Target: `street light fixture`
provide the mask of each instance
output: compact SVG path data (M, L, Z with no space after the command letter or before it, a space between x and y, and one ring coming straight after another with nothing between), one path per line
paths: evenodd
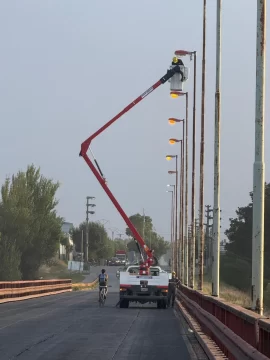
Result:
M173 160L172 159L177 157L177 155L166 155L166 160L171 161L169 160Z
M184 119L170 118L169 117L168 122L170 125L176 125L174 124L178 123L184 122Z
M179 93L180 92L172 91L171 90L170 95L172 98L178 98L180 96Z

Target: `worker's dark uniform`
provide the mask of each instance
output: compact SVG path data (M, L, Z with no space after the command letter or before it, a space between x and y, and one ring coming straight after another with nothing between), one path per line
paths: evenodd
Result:
M178 278L174 277L173 278L169 280L168 295L168 308L170 305L172 299L172 308L174 305L176 289L177 286L180 282Z

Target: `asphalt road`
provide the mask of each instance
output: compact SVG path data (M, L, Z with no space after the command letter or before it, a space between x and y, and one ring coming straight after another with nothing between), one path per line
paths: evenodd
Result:
M140 360L145 359L149 360L182 359L207 359L197 342L195 338L181 318L176 315L173 309L162 310L152 306L132 306L128 309L120 309L115 307L118 300L118 289L119 283L115 275L116 268L107 268L111 285L105 307L99 309L98 302L98 290L67 293L58 295L0 305L0 360L12 359L25 360L82 360L86 359L97 360Z

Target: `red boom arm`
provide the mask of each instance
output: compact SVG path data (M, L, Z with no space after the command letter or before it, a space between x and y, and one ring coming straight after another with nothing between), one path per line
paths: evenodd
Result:
M144 264L143 264L145 268L142 273L146 272L153 263L153 257L152 250L150 250L128 217L125 213L120 205L108 187L105 180L101 175L93 163L88 156L87 152L93 139L94 139L99 135L117 120L131 109L162 84L169 80L175 73L180 72L179 66L176 66L168 71L162 78L146 91L132 102L119 113L104 125L92 135L81 144L81 150L80 154L88 165L116 208L131 231L134 237L138 242L144 250L147 255L147 258Z

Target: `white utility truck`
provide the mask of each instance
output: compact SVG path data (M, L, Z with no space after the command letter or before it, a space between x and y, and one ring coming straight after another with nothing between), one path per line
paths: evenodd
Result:
M141 303L141 304L150 303L156 303L158 309L166 309L167 305L168 286L170 274L161 269L159 266L150 267L150 275L139 275L139 266L128 266L127 271L120 272L120 308L128 308L130 302Z

